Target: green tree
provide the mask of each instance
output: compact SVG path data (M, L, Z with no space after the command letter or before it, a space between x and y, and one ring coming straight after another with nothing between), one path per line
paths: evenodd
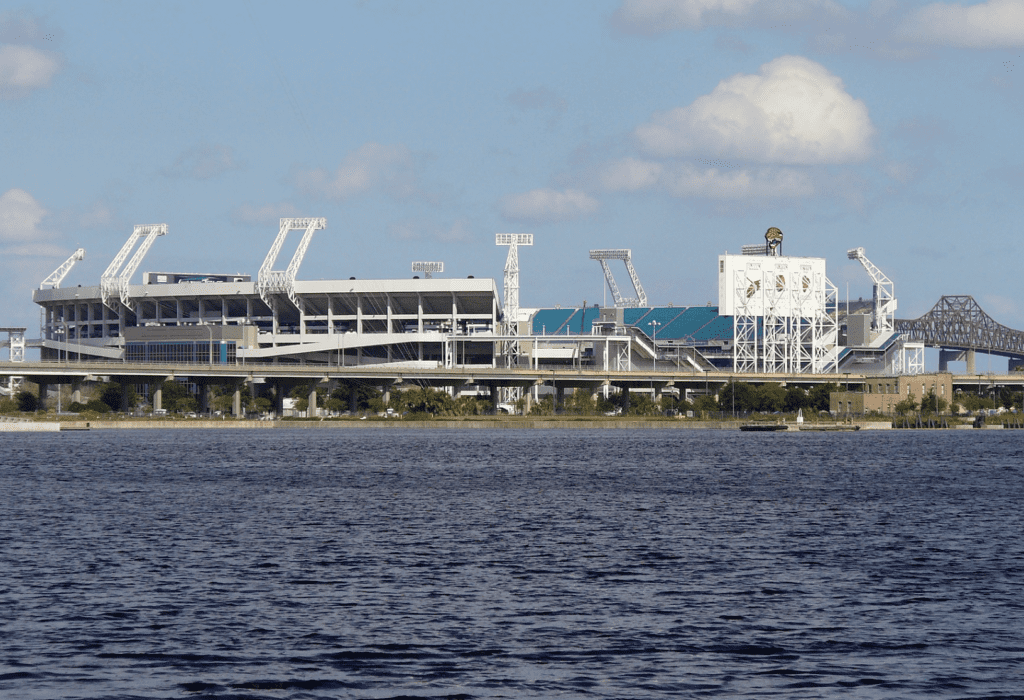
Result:
M703 395L695 398L693 402L693 408L695 414L707 416L706 414L717 412L719 409L719 404L714 395Z
M8 414L16 412L18 409L18 405L15 399L9 397L0 398L0 414Z
M378 412L383 409L379 408L382 395L380 387L362 382L353 380L339 382L338 386L331 392L331 398L335 398L343 402L344 410L348 410L352 391L356 392L356 410L374 410ZM370 405L376 400L376 404Z
M594 415L597 411L598 403L593 397L590 391L586 389L576 388L571 395L566 396L563 406L563 413L571 415Z
M88 401L85 405L85 410L103 414L111 412L110 407L100 399L95 398Z
M830 397L831 393L840 392L840 387L833 382L817 385L808 392L808 398L811 408L816 411L830 411Z
M943 398L939 397L935 394L934 389L930 389L922 399L920 408L923 413L933 413L940 414L944 412L947 406L947 402Z
M906 398L895 404L894 409L897 414L903 415L917 410L919 405L915 398L914 394L909 394Z
M99 399L110 408L111 411L118 412L122 410L122 403L125 392L127 393L127 406L129 411L135 408L138 402L138 396L131 385L123 385L117 382L110 382L101 385Z
M170 413L191 412L195 412L198 402L189 391L187 386L180 382L172 380L167 380L161 385L162 399L162 407Z
M453 412L456 403L446 391L429 387L411 388L401 392L398 397L392 396L392 403L397 403L400 410L412 413L425 413L433 415L447 415Z
M39 404L38 397L33 393L24 390L17 393L15 399L19 411L24 412L33 412L38 410Z
M757 389L751 384L734 380L724 385L719 394L719 404L722 411L730 411L734 409L738 412L745 412L757 410Z
M755 394L756 402L756 410L768 413L782 411L785 405L786 391L783 387L775 383L767 383L758 387Z
M807 392L802 387L796 386L790 386L786 391L784 405L784 411L795 413L801 409L810 408L810 400Z

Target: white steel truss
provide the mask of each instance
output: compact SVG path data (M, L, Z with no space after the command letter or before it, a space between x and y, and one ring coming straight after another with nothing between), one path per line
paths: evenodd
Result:
M296 294L294 284L298 270L307 251L314 231L326 229L326 218L281 218L279 232L260 269L255 287L264 302L273 309L276 309L273 297L279 294L286 294L293 305L302 313L301 299ZM273 267L280 253L287 235L291 230L304 230L303 236L286 270L274 270Z
M758 316L754 306L761 294L760 270L757 266L757 279L752 279L746 270L737 270L734 276L735 312L733 317L734 335L733 360L734 372L753 373L758 372Z
M882 271L867 258L863 246L854 249L850 249L847 254L849 259L859 261L872 279L873 285L873 325L875 332L884 333L892 332L895 327L895 312L897 308L897 301L894 294L894 284Z
M764 257L760 261L750 260L733 271L731 287L734 331L733 360L734 371L738 373L824 373L835 371L838 355L838 327L834 313L837 302L837 290L820 271L815 271L811 264L799 264L799 258Z
M48 287L54 289L58 289L62 281L70 271L77 261L83 260L85 255L85 249L79 248L57 269L41 282L40 289L44 289Z
M518 246L533 246L533 234L517 233L496 233L495 243L499 246L508 246L509 250L504 269L504 324L503 334L507 336L519 336L518 320L519 312L519 267ZM505 367L510 368L517 366L521 352L519 339L502 341L501 353L504 357ZM515 387L502 389L503 394L502 399L507 403L515 403L521 396L521 389Z
M25 350L26 346L25 335L27 328L21 327L7 327L5 328L0 328L0 332L6 332L8 335L8 339L10 351L10 362L25 362Z
M168 228L167 224L155 224L153 225L136 225L130 237L101 276L101 292L103 304L113 311L118 312L118 302L127 309L134 310L135 305L129 294L129 281L154 243L156 238L167 234ZM124 263L140 239L142 241L126 266Z
M590 251L590 259L598 260L602 268L607 283L613 297L613 302L616 307L646 307L648 302L646 294L642 286L637 273L631 262L631 249L600 249ZM607 260L623 260L635 291L637 295L636 298L625 298L621 295Z

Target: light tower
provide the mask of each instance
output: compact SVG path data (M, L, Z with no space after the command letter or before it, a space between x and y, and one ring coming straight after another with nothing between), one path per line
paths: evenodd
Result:
M509 250L504 270L504 320L502 334L509 338L502 341L502 353L505 358L505 366L509 368L516 366L520 352L519 341L510 337L518 334L519 294L519 269L518 246L533 246L533 234L517 233L497 233L495 241L498 246L508 246ZM520 399L521 389L515 387L503 389L505 402L512 403Z
M647 298L636 272L631 262L631 249L601 249L590 251L590 259L598 260L603 270L607 284L612 293L614 306L619 307L647 307ZM622 297L617 286L607 260L623 260L637 295L636 299Z
M83 248L79 248L58 268L40 283L40 289L44 289L48 286L53 289L58 289L62 281L70 271L76 262L83 260L86 252Z
M155 224L151 225L136 225L130 237L101 276L101 291L103 304L115 312L119 310L117 304L131 310L135 310L135 303L129 295L129 283L132 276L153 244L156 238L167 234L168 228L167 224ZM130 261L125 265L126 260L139 241L141 241Z
M431 279L434 272L441 273L444 271L444 262L427 262L417 261L411 263L411 272L424 272L424 279Z
M895 327L894 318L897 307L897 301L894 294L894 284L884 273L867 258L863 246L848 250L848 259L859 261L873 281L873 323L875 331L879 333L891 333Z

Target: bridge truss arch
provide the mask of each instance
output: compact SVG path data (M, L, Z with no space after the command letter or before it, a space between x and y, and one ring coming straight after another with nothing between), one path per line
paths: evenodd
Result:
M973 351L1002 356L1019 360L1024 359L1024 332L1013 329L998 323L984 311L971 295L944 295L929 312L916 319L908 320L896 320L896 329L908 341L922 342L926 345L945 349Z

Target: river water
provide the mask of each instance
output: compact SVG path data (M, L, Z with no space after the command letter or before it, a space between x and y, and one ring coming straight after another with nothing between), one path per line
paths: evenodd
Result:
M711 431L422 431L421 430L103 431L57 434L0 434L0 696L7 698L478 698L567 697L1006 698L1024 696L1024 431L900 431L832 435Z

